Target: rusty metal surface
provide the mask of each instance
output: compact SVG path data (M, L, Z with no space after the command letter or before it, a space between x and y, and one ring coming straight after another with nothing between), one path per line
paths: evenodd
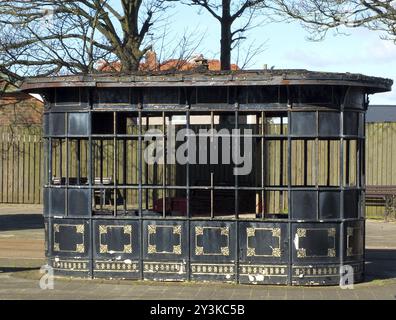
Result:
M189 71L179 72L160 72L125 74L116 73L112 74L107 73L99 74L64 76L40 78L27 78L20 89L28 91L36 89L56 87L131 87L158 86L162 87L169 86L224 86L287 85L336 85L366 87L369 94L370 93L390 91L394 80L382 78L366 76L361 74L342 73L317 72L305 70L250 70L246 71L216 71L194 72Z

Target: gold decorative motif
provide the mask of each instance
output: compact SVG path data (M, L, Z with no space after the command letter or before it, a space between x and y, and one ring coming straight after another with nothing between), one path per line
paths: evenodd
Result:
M205 228L198 226L196 226L195 229L195 234L198 235L203 235L203 229Z
M107 226L105 225L99 225L99 233L100 235L105 234L107 234Z
M300 258L305 258L306 256L306 249L302 248L301 248L297 250L297 257Z
M228 238L229 234L229 227L222 227L221 230L221 235L227 236Z
M59 243L54 243L53 248L54 251L60 251L60 247Z
M149 235L157 233L156 232L156 225L148 225L148 233Z
M353 248L347 248L347 256L353 256Z
M76 247L76 252L81 253L83 253L85 251L85 247L84 244L77 244Z
M354 230L356 228L348 227L347 230L347 236L353 236Z
M132 245L130 244L126 245L124 245L124 252L127 253L132 253Z
M105 244L100 244L100 253L108 253L108 246Z
M298 237L306 237L306 229L302 228L297 228L297 231L296 232Z
M217 275L223 275L225 276L233 273L234 272L233 265L212 264L192 264L191 266L191 270L193 274Z
M221 247L221 251L222 255L227 256L229 256L229 247Z
M250 228L250 227L246 229L247 233L247 237L253 237L255 236L255 232L256 228Z
M81 233L84 234L84 225L82 224L78 225L76 225L76 231L77 233Z
M54 232L59 232L59 224L54 224Z
M204 253L203 247L199 246L196 246L195 249L195 255L203 255Z
M286 277L287 275L285 271L288 267L284 265L241 265L239 266L240 274L243 275L262 275L267 276L269 275L279 277Z
M153 245L149 244L148 247L148 254L150 254L157 253L156 249L156 245Z
M280 248L273 248L272 251L272 256L275 257L281 257L281 252Z
M96 262L95 265L95 271L112 272L138 272L138 263L136 262L131 263L119 262L106 263L100 262Z
M247 256L250 257L254 256L256 255L255 250L255 248L248 247L247 250Z
M305 266L301 266L297 267L293 267L294 273L294 275L298 276L299 274L303 274L305 278L306 277L312 277L333 276L338 276L338 268L333 266L322 267L318 267L318 268L308 266L304 267Z
M176 254L180 255L181 253L181 245L174 245L173 248L173 253Z
M280 238L281 234L281 229L279 228L273 228L272 231L272 235L273 237L277 237Z
M178 274L182 273L186 273L186 267L184 264L180 263L172 263L152 262L145 262L143 267L145 271L151 273L151 272L170 273L178 273Z
M52 261L52 266L54 269L72 271L88 271L87 266L88 268L88 266L87 262L81 261L76 262L75 260L59 260L57 261Z
M336 255L336 250L334 248L330 248L329 250L328 248L328 257L335 257Z
M178 226L174 226L173 229L173 234L177 235L181 235L181 225L176 225Z
M334 228L329 228L328 231L328 237L335 237L336 233L336 229Z
M124 233L127 234L131 234L132 232L132 226L130 225L125 225L124 228Z

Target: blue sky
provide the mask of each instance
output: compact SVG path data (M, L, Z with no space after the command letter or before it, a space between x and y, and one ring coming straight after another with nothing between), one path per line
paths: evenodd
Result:
M248 33L248 42L254 41L258 43L266 42L265 50L255 58L250 67L261 69L265 63L270 67L289 69L305 69L319 71L360 73L372 76L386 77L396 80L396 46L393 42L380 39L380 34L363 28L346 30L350 35L335 35L330 31L325 40L318 42L307 41L308 32L297 23L283 23L267 23L257 27ZM182 35L185 29L201 33L205 33L205 37L197 53L202 53L209 58L219 58L219 36L220 32L219 23L204 11L199 16L197 8L192 8L178 4L172 11L169 21L169 30L172 35ZM371 104L396 104L396 89L390 93L376 94L370 98Z

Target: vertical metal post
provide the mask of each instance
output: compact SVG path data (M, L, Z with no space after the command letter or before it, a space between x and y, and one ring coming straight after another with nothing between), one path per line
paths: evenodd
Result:
M94 278L94 261L93 250L95 238L95 231L93 225L93 202L95 201L94 196L95 198L93 187L93 164L92 141L92 104L91 93L89 96L89 102L88 125L88 170L87 174L89 193L89 202L91 210L90 209L89 220L90 228L91 232L89 256L90 262L90 268L91 278Z
M186 268L188 281L192 280L191 279L191 252L190 248L191 234L191 222L190 201L190 178L189 180L190 172L190 165L189 160L186 165L186 200L187 204L186 208L187 224L187 249L188 255ZM190 126L190 113L189 109L186 112L186 126L187 132L189 132ZM190 105L187 107L190 108Z
M113 112L113 177L114 175L113 182L114 186L113 193L113 205L114 203L113 214L115 218L117 215L117 178L118 172L117 168L118 164L117 157L118 159L117 137L117 112Z
M290 134L290 129L292 125L292 119L291 115L292 101L290 100L290 96L289 87L287 88L288 96L288 104L289 108L288 113L288 136L287 134L288 143L288 190L288 239L289 258L288 265L288 284L290 285L292 284L293 270L293 230L292 218L293 220L293 208L291 204L291 196L292 184L291 186L292 178L292 142Z
M339 246L340 258L340 269L344 264L344 221L345 217L344 208L344 194L345 190L344 185L344 131L344 118L345 98L340 107L340 165L340 171L339 182L341 187L340 200L340 221L341 219L340 228L340 242ZM348 88L346 95L348 94L349 90ZM341 271L340 276L341 278Z
M139 193L138 191L139 214L140 238L140 243L139 247L140 255L140 277L143 281L144 277L143 270L144 265L143 260L143 253L144 255L143 248L144 238L143 231L144 233L143 222L142 199L142 112L140 109L138 112L139 121L138 132L138 187ZM141 104L140 107L141 109Z
M128 167L127 158L127 140L125 137L123 140L123 182L124 186L128 185L127 184L127 165ZM127 190L125 187L123 191L124 203L123 206L124 210L124 214L128 213L127 212Z
M146 188L145 191L145 209L148 210L149 208L149 189ZM146 187L149 183L148 178L148 171L149 167L147 162L146 161L144 165L145 171L145 181ZM146 133L149 129L149 126L150 116L147 116L145 117L146 121ZM145 150L147 147L148 142L145 142L144 144ZM165 195L163 195L163 198L165 198Z
M66 197L65 195L66 203L65 208L66 216L69 216L69 210L68 206L69 200L69 162L69 140L68 135L69 137L69 132L67 124L69 115L68 113L65 113L65 118L66 138L66 161L65 165L66 175L65 181L66 187Z
M261 216L262 220L265 220L265 207L266 203L265 188L265 179L266 173L265 166L266 162L265 141L265 123L266 121L265 112L262 111L261 114L262 123L261 126L261 174Z
M314 151L315 159L315 186L316 192L316 219L319 220L320 218L319 207L320 209L319 202L319 112L315 110L315 115L316 127Z
M165 153L167 143L166 134L166 121L165 112L162 112L162 126L163 152L163 161L162 180L163 180L162 187L163 185L162 194L162 202L163 212L162 214L163 218L166 218L166 199L167 195L166 184L166 179L167 169L166 171L167 164L166 151ZM173 125L170 118L169 125L171 126Z
M235 282L238 283L239 281L239 261L240 257L239 246L239 195L238 191L239 187L238 175L234 172L234 184L235 210L235 248L236 252L235 263ZM235 145L238 141L239 145L238 151L234 145L232 145L234 152L241 152L242 136L240 130L238 132L239 126L239 103L235 103L236 110L234 114L235 118L235 131L238 136L238 140L232 133L232 137L231 141L235 140ZM238 159L235 156L234 159Z
M210 217L212 221L214 218L214 174L212 166L212 164L209 166L211 167L210 178L211 179L210 184ZM211 140L212 144L214 140L214 114L212 110L211 112L211 136L212 142Z

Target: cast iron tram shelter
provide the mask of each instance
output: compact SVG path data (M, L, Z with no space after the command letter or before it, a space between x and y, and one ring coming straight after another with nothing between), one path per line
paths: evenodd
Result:
M368 95L391 90L392 81L355 74L320 73L301 70L255 71L113 75L109 74L28 79L21 88L27 92L40 94L45 98L44 131L45 160L44 211L46 234L46 257L57 274L91 277L167 280L202 280L265 284L320 285L339 284L340 266L349 265L354 269L354 281L361 281L364 271L365 112L368 106ZM160 129L155 139L165 141L171 124L197 132L201 129L246 129L252 129L252 172L243 176L233 175L234 164L149 164L144 161L144 151L150 142L144 139L149 129ZM197 148L197 157L204 151Z

